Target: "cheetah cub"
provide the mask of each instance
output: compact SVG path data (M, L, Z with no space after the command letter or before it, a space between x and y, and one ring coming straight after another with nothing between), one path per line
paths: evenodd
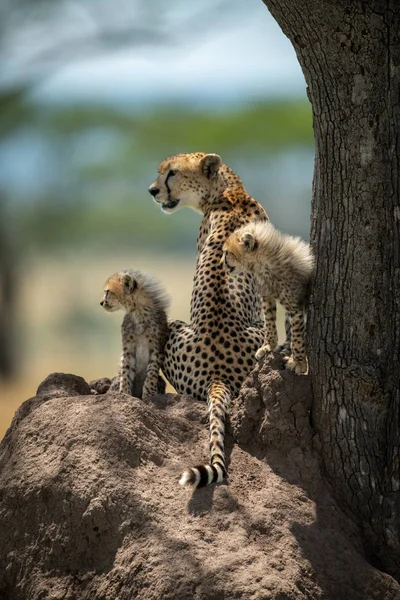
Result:
M122 351L119 378L119 391L146 400L158 393L159 379L159 371L163 364L165 344L168 338L168 328L166 311L169 306L169 299L160 285L148 275L135 270L129 270L116 273L107 280L104 287L104 295L101 300L100 304L106 311L111 312L123 309L126 313L121 326L122 342Z
M286 310L290 320L292 334L291 345L292 357L286 358L288 367L294 369L296 374L307 373L307 365L304 341L304 315L308 294L308 290L314 267L314 261L310 246L301 240L281 233L269 222L253 222L238 229L229 236L224 245L222 261L229 272L233 274L243 271L252 272L262 294L265 320L265 343L256 353L256 358L260 359L268 352L276 348L278 340L276 325L276 301L279 301Z

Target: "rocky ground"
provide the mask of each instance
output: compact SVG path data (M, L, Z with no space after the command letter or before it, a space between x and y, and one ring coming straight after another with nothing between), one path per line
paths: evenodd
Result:
M207 458L208 435L205 405L177 395L158 396L149 404L108 389L108 379L90 385L76 375L52 374L40 385L36 396L22 404L0 447L0 600L123 600L318 599L341 600L400 600L400 586L389 576L373 568L364 557L356 527L336 505L322 477L318 461L318 442L312 431L309 413L311 399L308 378L282 370L281 358L271 356L254 370L232 408L229 442L229 482L192 493L177 485L180 471Z

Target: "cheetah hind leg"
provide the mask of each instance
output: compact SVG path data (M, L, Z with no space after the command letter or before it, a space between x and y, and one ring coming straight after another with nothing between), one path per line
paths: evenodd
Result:
M287 357L285 360L291 355L291 323L289 314L286 310L285 317L285 328L286 338L284 344L279 345L275 349L276 352L280 353L283 357Z
M255 357L258 360L262 359L266 354L274 351L278 342L278 338L276 324L276 302L274 298L267 297L263 297L263 306L265 323L264 326L265 343L257 350Z
M159 376L160 369L163 363L163 355L158 352L151 353L149 363L148 362L146 377L143 386L142 397L144 401L148 401L152 397L158 394L159 392L160 374Z

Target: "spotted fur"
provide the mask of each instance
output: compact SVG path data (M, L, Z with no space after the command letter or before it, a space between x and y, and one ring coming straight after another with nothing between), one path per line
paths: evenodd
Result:
M107 281L104 287L104 295L100 303L106 311L111 312L123 309L126 313L122 323L121 331L122 339L122 350L119 380L119 391L147 400L158 393L160 388L159 381L159 373L163 363L165 345L168 338L167 310L169 305L169 300L161 286L148 275L135 270L126 270L112 275Z
M189 206L203 214L197 242L197 262L191 304L191 320L190 325L178 320L170 324L170 335L167 343L163 372L177 391L208 402L210 430L210 464L187 469L181 476L180 483L194 488L222 480L226 474L225 453L225 421L232 399L238 392L243 381L255 364L255 353L263 341L261 296L257 293L253 275L241 274L237 277L230 276L221 263L223 243L235 229L254 220L268 220L264 208L247 193L239 177L214 154L195 153L177 155L167 159L160 164L158 177L149 189L155 200L165 212L172 212L183 206Z
M257 351L256 357L260 358L277 347L276 310L276 301L280 302L286 310L290 320L292 337L291 343L292 357L287 359L287 366L294 369L297 374L308 372L304 341L304 314L309 285L314 267L314 262L310 246L300 239L282 234L268 222L253 222L240 228L230 235L224 244L222 261L229 273L236 274L246 271L253 274L262 294L265 318L265 338L263 346Z

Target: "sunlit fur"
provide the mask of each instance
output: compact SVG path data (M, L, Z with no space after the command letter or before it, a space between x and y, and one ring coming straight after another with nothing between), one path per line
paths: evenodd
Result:
M227 187L227 180L223 175L226 169L220 169L222 162L220 157L215 154L207 154L199 152L190 154L179 154L165 159L159 166L157 179L151 184L149 191L154 189L159 191L153 198L159 204L164 212L171 213L185 206L189 207L204 214L204 209L210 196L216 197Z
M137 270L124 270L114 274L108 278L104 286L104 294L101 300L104 309L109 312L113 312L117 310L124 310L128 312L133 312L145 307L152 306L155 310L166 311L169 307L170 303L170 299L160 283L155 280L149 275ZM123 283L129 278L136 282L137 286L133 291Z
M112 275L106 282L103 296L100 303L108 313L123 309L126 313L121 326L122 342L122 350L119 388L121 392L141 397L145 400L158 393L159 373L163 363L164 349L168 336L167 311L169 304L169 299L160 285L148 275L136 270L126 270Z
M165 212L172 212L183 206L189 206L203 214L197 241L197 261L191 303L190 325L176 320L170 324L170 335L165 350L164 373L177 392L208 402L210 436L209 441L210 463L187 469L180 478L181 485L195 488L222 481L226 475L225 454L225 428L226 416L233 398L238 394L242 383L255 364L255 355L263 340L261 296L257 294L253 277L245 274L236 279L229 276L221 264L223 242L239 226L256 219L268 219L265 211L261 205L247 193L240 179L221 159L218 155L196 152L191 154L179 154L162 161L159 167L159 175L149 190L156 202L160 204Z
M262 273L263 266L267 265L271 273L281 274L285 272L295 276L297 280L303 280L308 281L313 270L314 260L310 246L300 238L284 234L279 231L269 222L263 222L255 221L238 229L229 236L223 246L224 255L229 254L227 259L228 265L238 271L245 269L252 272L256 275Z
M257 353L257 358L261 358L267 351L274 350L277 343L276 322L276 301L280 302L288 312L292 327L292 357L287 364L299 374L308 371L304 345L304 311L308 293L308 288L314 268L314 261L310 246L299 238L282 234L268 222L253 222L238 229L229 236L223 246L222 262L230 273L235 274L245 271L252 273L258 284L263 297L265 317L265 327L266 335L264 344Z

